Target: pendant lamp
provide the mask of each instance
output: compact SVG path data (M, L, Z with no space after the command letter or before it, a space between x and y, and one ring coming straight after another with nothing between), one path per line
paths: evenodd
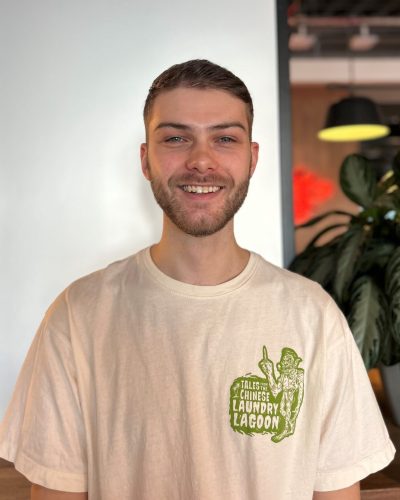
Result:
M332 105L329 110L324 128L317 134L320 140L336 142L365 141L384 137L390 134L390 128L383 124L377 108L374 102L369 98L358 96L349 96Z

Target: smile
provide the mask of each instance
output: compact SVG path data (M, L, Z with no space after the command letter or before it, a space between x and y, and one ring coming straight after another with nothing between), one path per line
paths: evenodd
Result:
M223 188L220 186L205 186L185 185L180 187L187 192L200 194L205 193L217 192L218 191Z

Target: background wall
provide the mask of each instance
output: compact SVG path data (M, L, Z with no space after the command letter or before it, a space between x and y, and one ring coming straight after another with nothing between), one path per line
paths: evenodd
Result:
M143 135L141 116L145 96L153 78L169 65L192 58L208 58L227 67L244 79L253 95L256 113L254 135L261 147L259 166L253 180L248 200L236 219L238 242L280 265L282 253L281 233L275 2L258 0L242 3L225 0L190 3L179 0L148 2L144 0L36 0L0 1L0 59L3 76L0 85L0 239L0 417L4 412L22 362L45 310L58 293L73 280L158 240L161 227L161 213L153 200L149 186L141 176L138 151Z

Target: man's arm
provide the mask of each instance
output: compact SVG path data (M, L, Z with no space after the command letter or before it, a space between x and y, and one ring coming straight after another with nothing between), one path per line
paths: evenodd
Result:
M342 489L334 491L322 492L314 492L313 500L360 500L360 483L358 482L353 485L347 488Z
M31 500L88 500L88 493L75 493L65 492L48 489L38 485L33 484L31 488Z

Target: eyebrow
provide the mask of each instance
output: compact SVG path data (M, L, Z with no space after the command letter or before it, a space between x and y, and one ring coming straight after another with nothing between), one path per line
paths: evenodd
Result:
M227 122L218 124L208 127L208 129L213 130L219 130L231 128L239 128L247 132L246 128L242 123L238 122ZM193 127L181 123L169 122L160 122L154 130L158 130L164 128L174 128L180 130L189 130Z

